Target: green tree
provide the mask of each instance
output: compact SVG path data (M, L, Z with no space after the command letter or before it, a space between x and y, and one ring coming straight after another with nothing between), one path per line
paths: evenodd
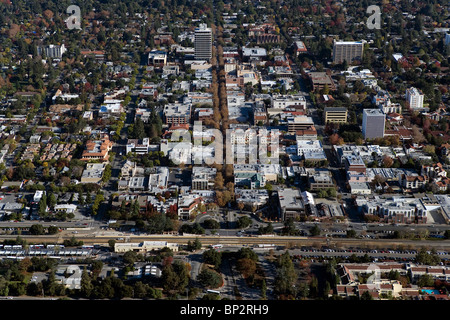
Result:
M420 287L430 287L434 285L434 281L433 277L429 274L425 274L420 276L417 282L417 285Z
M139 282L136 282L133 288L134 290L134 298L144 299L147 295L147 290L148 286L147 284L143 284L141 281L137 281Z
M348 229L350 230L347 230L347 235L346 233L347 238L352 238L356 237L356 231L352 229Z
M276 273L275 280L274 284L275 290L278 294L295 294L295 290L294 286L297 280L298 276L294 268L294 265L288 251L284 251L286 252L278 257Z
M261 289L261 298L262 300L266 300L267 298L267 287L265 279L262 280Z
M199 274L197 278L197 279L204 287L211 288L216 288L220 286L222 282L222 278L220 274L217 272L213 270L209 269L203 269Z
M416 254L416 261L421 264L430 265L435 265L439 264L441 260L439 256L437 254L434 248L433 248L429 254L424 247Z
M134 251L130 250L130 251L125 252L123 256L122 257L124 263L128 265L133 265L137 260L137 253Z
M321 231L320 227L316 224L310 229L310 232L312 236L316 236L320 235Z
M298 234L298 230L295 227L295 226L293 218L289 218L284 222L284 226L282 230L282 234L285 235L296 235Z
M115 245L116 241L117 240L111 239L109 241L108 239L108 244L111 250L114 250Z
M239 217L238 222L237 220L236 226L239 228L245 228L251 225L252 221L251 220L248 216L241 216L243 217Z
M30 234L37 235L43 235L45 233L44 228L41 224L33 224L29 229Z
M220 223L217 221L213 219L206 219L203 224L206 229L219 229L220 227Z
M49 226L48 229L48 234L53 235L58 233L59 232L59 228L55 226Z
M57 201L56 203L56 198L54 194L53 193L49 193L49 195L47 197L47 205L51 208L52 208L56 205Z
M85 200L82 192L79 192L78 195L78 204L82 206L85 204Z
M178 260L171 264L169 263L164 266L162 271L161 280L165 291L172 295L179 293L184 292L185 289L189 281L189 273L186 265L182 262Z
M373 298L369 291L364 291L362 295L360 297L361 300L373 300Z
M91 294L94 289L94 284L93 286L92 281L86 269L83 269L81 277L80 290L81 295L86 298L88 298L92 295Z
M192 243L190 240L188 241L187 250L192 251L198 250L201 249L202 245L199 239L200 238L196 238Z
M145 136L145 129L143 120L139 117L137 117L135 122L134 125L133 131L133 135L135 139L143 139Z
M220 266L222 257L222 253L213 249L209 249L203 253L203 261L208 264L214 265L217 269Z

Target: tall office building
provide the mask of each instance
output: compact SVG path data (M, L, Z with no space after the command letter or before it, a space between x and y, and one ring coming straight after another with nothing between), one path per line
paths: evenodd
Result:
M411 109L421 109L423 108L423 104L424 96L417 88L412 87L406 90L406 100L408 103Z
M350 64L355 60L361 60L363 56L364 45L365 41L338 41L334 40L333 51L333 63L341 63L345 60Z
M195 60L210 60L212 56L212 33L211 28L207 28L207 24L200 24L199 28L195 28L195 38L194 42L195 52Z
M384 137L385 127L385 114L379 109L364 109L363 114L362 131L365 139L372 139L382 137Z

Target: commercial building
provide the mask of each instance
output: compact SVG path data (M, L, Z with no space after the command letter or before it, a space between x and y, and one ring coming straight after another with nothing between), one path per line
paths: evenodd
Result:
M150 252L154 250L160 250L164 248L169 248L174 251L178 251L178 244L166 242L167 241L145 241L140 243L115 243L114 248L114 252L119 253L124 253L130 251L141 253L145 253Z
M427 220L430 211L439 208L440 206L438 202L432 203L426 199L412 197L414 198L408 198L400 196L386 198L382 198L377 196L373 199L367 200L362 206L363 212L366 214L379 216L383 222L390 223L414 223L425 224Z
M303 53L307 53L308 50L307 49L304 43L305 42L299 41L295 41L294 43L294 47L296 55L298 56L298 55Z
M347 118L348 112L347 108L343 107L325 107L324 110L324 121L325 123L330 122L343 123L347 122Z
M278 192L278 196L280 211L280 216L283 221L287 220L287 219L291 218L295 219L296 217L305 216L305 207L301 193L301 190L295 189L279 189Z
M148 186L148 190L153 193L157 193L162 191L163 190L167 189L169 180L169 168L167 167L153 167L149 176Z
M361 156L357 155L349 155L345 156L344 161L345 168L347 172L351 171L363 173L366 173L366 167L364 162Z
M338 41L334 40L333 47L333 63L338 64L347 61L348 64L350 64L355 60L361 60L363 56L364 46L365 41Z
M279 175L281 175L281 169L280 165L276 164L259 164L236 164L233 166L234 174L234 185L242 187L246 186L252 189L264 187L268 181L276 182Z
M308 170L308 186L310 190L317 190L330 188L334 188L337 186L334 182L332 177L332 173L327 169L311 169L313 170Z
M207 24L200 24L200 26L195 29L195 36L194 45L195 51L194 55L196 60L210 60L212 56L212 33L211 28L207 28Z
M280 217L284 221L290 218L295 219L301 217L309 216L313 215L316 216L318 215L317 211L312 194L306 191L302 192L297 189L284 188L277 191L278 196L279 212Z
M192 189L199 190L212 190L214 186L214 182L217 170L213 168L194 166L192 169Z
M351 192L352 195L367 195L371 194L372 191L367 182L349 182L349 185Z
M248 47L242 47L242 55L243 61L260 61L264 60L267 56L267 52L265 48L257 47L250 48Z
M333 80L330 75L326 72L309 72L308 75L310 81L314 92L317 88L317 90L321 90L325 88L326 86L331 91L337 90L336 89L336 85L335 85Z
M192 218L192 214L196 211L198 207L203 201L202 197L196 194L181 194L183 195L179 195L178 202L178 216L180 220L188 220Z
M149 138L145 138L141 139L128 139L126 147L126 155L130 152L135 153L140 155L147 154L149 150Z
M292 117L289 117L287 120L288 127L288 131L290 134L294 134L299 130L309 129L310 127L314 125L314 123L311 117L305 116L296 116Z
M257 208L265 204L266 204L269 199L269 195L267 190L265 189L244 189L236 188L235 190L235 194L236 202L241 203L251 208L253 206Z
M175 103L173 104L169 104L165 105L163 111L165 123L168 124L178 125L179 124L189 124L191 116L191 105L189 104L185 104Z
M281 95L279 96L274 96L272 99L272 108L275 109L285 110L286 108L290 108L298 110L306 110L306 100L304 96L302 95ZM269 112L270 114L270 110L268 110Z
M324 153L323 147L321 141L319 140L297 140L297 155L303 158L306 154L311 153Z
M81 183L93 183L97 184L100 183L105 169L106 165L105 163L88 163L85 170L83 171L81 179Z
M363 111L362 132L365 139L372 139L381 137L384 137L385 127L385 114L381 110L377 109L364 109Z
M151 66L159 68L161 68L167 64L167 52L159 50L153 50L148 53L148 65Z
M297 142L299 140L317 140L317 131L314 125L310 127L305 129L297 130L295 133Z

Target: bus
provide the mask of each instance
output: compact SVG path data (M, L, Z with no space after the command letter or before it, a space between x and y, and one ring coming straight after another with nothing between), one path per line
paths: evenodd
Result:
M215 244L217 245L212 245L211 248L214 249L218 249L223 248L223 245L221 244Z

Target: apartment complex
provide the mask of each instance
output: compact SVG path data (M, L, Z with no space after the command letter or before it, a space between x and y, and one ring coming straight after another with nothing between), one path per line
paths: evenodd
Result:
M334 40L333 51L333 63L339 64L345 61L350 64L355 60L361 60L363 56L364 46L365 41L338 41Z
M62 58L62 56L66 51L65 45L63 44L61 45L51 45L41 46L37 46L37 53L42 56L43 54L47 57L52 58Z
M421 109L423 108L423 104L424 96L417 88L412 87L406 90L406 100L409 105L411 109Z

